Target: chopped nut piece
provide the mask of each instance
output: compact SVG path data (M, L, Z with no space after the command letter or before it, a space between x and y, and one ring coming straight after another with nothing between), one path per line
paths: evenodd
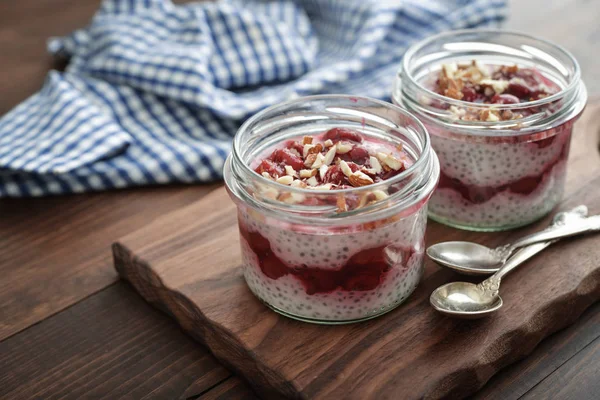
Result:
M307 158L307 157L309 154L310 149L311 149L315 146L311 144L305 144L303 148L303 158Z
M343 160L340 160L340 165L339 163L342 172L348 177L353 173L351 169L347 163Z
M337 145L337 153L340 154L345 154L351 151L353 147L353 145L349 143L345 142L339 142Z
M268 179L272 179L271 175L267 172L262 172L262 176Z
M484 80L479 81L482 86L487 86L492 88L496 93L500 94L504 92L508 87L509 85L509 81L503 80L484 79Z
M462 108L459 108L453 105L449 107L449 109L452 113L458 117L462 117L465 116L466 112L466 110Z
M301 157L300 153L295 149L293 148L289 148L291 149L288 149L291 153L298 157Z
M458 71L458 67L456 63L450 63L442 65L443 72L446 77L449 78L453 78L455 73Z
M348 208L345 199L346 198L342 195L338 195L336 203L338 208L337 209L338 212L343 212L348 211Z
M260 194L265 198L274 200L278 198L279 192L277 189L271 187L267 187L266 185L260 189Z
M377 158L373 156L370 156L369 159L370 159L371 169L372 169L374 174L378 174L382 171L382 167Z
M394 157L391 154L387 154L380 152L377 153L377 158L383 163L383 167L387 166L392 169L397 171L399 170L403 167L403 163L399 160Z
M305 188L307 187L307 185L304 181L300 180L294 180L290 186L292 187Z
M310 148L309 147L308 153L309 155L312 154L320 153L322 151L323 147L324 146L320 143L318 143Z
M478 60L474 60L473 62L473 66L478 69L478 70L484 77L488 77L490 76L490 72L488 68L482 63Z
M317 155L315 154L309 154L306 158L304 164L307 167L311 167L315 161L317 157Z
M375 197L377 201L380 201L385 199L389 197L389 195L383 191L381 190L376 190L371 193L375 196Z
M299 203L305 200L305 196L299 193L295 193L288 192L284 193L283 193L279 196L278 200L289 204L294 204Z
M304 136L303 139L303 143L304 145L309 144L311 144L313 141L313 137L309 136Z
M497 115L495 111L488 110L484 110L480 112L480 120L483 121L492 122L496 122L500 120L499 116Z
M290 185L293 181L295 179L291 176L288 175L284 176L283 176L276 179L276 182L282 184L286 185Z
M324 165L325 161L325 155L324 157L322 153L317 153L316 156L316 158L314 162L311 167L313 169L317 169Z
M375 203L377 200L376 196L371 192L369 193L367 193L366 198L367 205L369 205Z
M317 170L315 169L302 169L304 170L300 170L299 175L300 173L300 178L309 178L314 176L317 174Z
M515 65L509 66L502 66L502 68L501 69L503 73L508 74L514 74L518 71L518 67L515 63Z
M332 186L332 184L330 183L325 183L327 184L312 187L308 187L311 189L316 190L330 190Z
M454 88L449 88L444 91L444 94L448 97L455 99L460 100L463 98L463 93Z
M314 187L318 185L318 182L315 176L313 176L307 180L306 183L310 186Z
M327 139L324 143L324 144L326 147L330 147L333 146L333 141L331 139Z
M321 180L324 180L326 174L329 168L327 165L324 165L319 168L319 173ZM310 171L315 171L316 173L316 170L312 170Z
M348 178L351 185L355 187L365 186L373 183L373 182L372 178L365 174L359 171L355 171L357 172L352 173Z
M512 119L514 115L512 111L508 110L504 110L502 113L501 118L502 116L502 120L510 120Z
M337 146L335 145L328 150L324 158L323 165L330 165L334 158L336 154Z
M364 207L367 203L368 199L368 195L371 193L366 193L361 196L359 202L356 207L356 208L360 208Z
M285 167L286 175L293 176L291 177L296 177L298 176L295 170L290 165L286 165Z

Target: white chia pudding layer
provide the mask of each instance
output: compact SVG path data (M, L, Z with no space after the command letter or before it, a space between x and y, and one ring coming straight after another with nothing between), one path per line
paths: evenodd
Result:
M441 173L440 183L431 198L429 208L431 217L441 222L460 227L486 230L507 229L528 224L548 214L562 197L566 174L566 164L571 138L572 124L567 123L553 131L554 135L535 141L510 143L474 142L455 139L435 133L431 135L433 148L439 156ZM517 185L521 189L513 190L509 185ZM456 187L462 187L462 192Z
M261 270L259 259L243 236L241 242L245 279L252 292L265 303L292 316L307 320L339 322L350 322L376 316L392 309L404 301L414 291L420 280L423 270L423 242L427 211L424 205L416 212L403 218L372 225L363 229L354 229L341 232L325 228L320 232L289 228L273 220L250 214L240 208L239 215L240 225L250 232L257 232L269 241L272 252L290 268L317 268L321 271L332 271L341 270L351 257L361 251L385 246L385 259L389 264L389 268L377 286L369 290L350 290L340 287L324 292L310 293L305 283L297 276L289 273L274 279L268 276Z
M549 213L562 197L565 178L566 163L562 162L554 167L544 178L535 191L527 195L521 195L508 192L499 193L489 200L480 204L474 204L464 199L461 194L451 188L438 188L430 200L430 216L442 222L459 225L465 224L471 227L484 229L491 226L500 228L524 225L534 221Z
M536 142L510 143L474 143L435 135L431 134L432 146L439 158L441 171L448 177L458 179L463 185L488 186L500 186L511 183L525 177L538 176L542 174L562 157L566 146L568 151L570 139L570 131L555 135L550 143L543 148Z

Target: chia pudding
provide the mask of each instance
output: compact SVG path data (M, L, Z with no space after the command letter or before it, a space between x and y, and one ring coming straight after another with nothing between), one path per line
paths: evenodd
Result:
M407 72L402 72L403 82L396 85L408 87L395 90L394 101L416 110L431 135L432 146L439 157L441 171L439 185L431 199L429 213L433 219L459 228L488 231L510 229L530 223L548 214L561 199L566 177L566 166L573 126L585 103L585 88L579 79L578 65L571 57L573 71L566 71L571 75L563 77L541 62L528 63L515 56L503 55L501 59L495 50L474 57L475 51L464 50L473 59L465 60L461 53L439 63L433 62L409 78ZM438 44L461 42L468 36L474 49L485 48L479 44L502 43L507 50L511 39L525 41L519 34L488 31L464 31L454 34L447 34L429 40ZM409 51L407 63L418 63L413 56L426 48L420 57L436 48L430 44L419 44L414 51ZM533 44L537 39L525 37Z
M555 129L530 136L525 140L518 140L492 137L485 140L466 141L458 140L445 132L429 128L432 135L432 145L439 157L441 167L440 182L430 205L430 213L443 221L455 221L475 227L498 226L515 226L547 214L562 197L573 122L569 122ZM560 91L560 87L533 68L520 68L515 65L485 65L474 61L468 64L444 64L430 88L437 93L459 100L482 104L518 104L545 98ZM553 112L551 104L535 110L527 109L516 112L509 110L498 111L493 108L480 110L453 107L449 110L460 120L491 122L518 120L539 112Z
M438 167L434 153L425 146L415 153L415 142L405 148L407 137L394 130L378 135L368 126L329 126L321 132L310 126L311 134L283 137L260 149L245 163L257 184L249 191L259 206L240 200L240 189L235 187L230 159L225 171L228 188L237 204L244 277L251 291L269 307L285 315L310 322L329 323L347 323L371 318L392 309L407 299L418 284L422 275L427 202L437 181ZM405 113L393 106L358 97L359 103L370 104L399 113ZM358 107L344 97L318 96L327 100ZM422 129L421 138L427 133ZM412 123L419 127L418 120Z

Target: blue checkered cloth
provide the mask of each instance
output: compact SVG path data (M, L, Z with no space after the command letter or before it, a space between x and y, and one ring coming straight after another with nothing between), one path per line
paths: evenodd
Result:
M51 39L48 46L51 53L71 57L65 73L51 71L42 90L16 107L0 120L0 196L37 196L101 190L151 184L206 182L220 179L225 158L230 150L232 137L243 120L267 106L305 95L324 93L344 93L389 99L393 78L405 49L416 41L443 30L498 25L506 15L506 0L318 0L272 1L247 0L175 5L168 0L105 0L89 26L66 37Z

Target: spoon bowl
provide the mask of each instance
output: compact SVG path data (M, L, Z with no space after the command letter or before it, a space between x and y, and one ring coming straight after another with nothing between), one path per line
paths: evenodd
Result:
M600 231L600 216L587 217L588 210L586 206L582 205L571 210L558 213L554 216L553 221L549 228L526 236L511 245L505 245L492 249L480 244L463 241L453 241L434 244L426 250L427 255L433 260L439 264L454 270L459 273L466 275L489 275L495 273L517 249L543 242L551 243L560 238L590 232Z
M485 246L476 243L460 241L452 241L432 245L426 251L427 255L433 260L438 263L445 266L467 275L490 275L497 271L503 262L502 258L493 250Z
M503 302L500 296L490 296L489 293L482 290L475 284L464 282L451 282L436 289L430 296L430 303L437 311L450 316L468 319L475 319L482 318L496 311L502 307Z

